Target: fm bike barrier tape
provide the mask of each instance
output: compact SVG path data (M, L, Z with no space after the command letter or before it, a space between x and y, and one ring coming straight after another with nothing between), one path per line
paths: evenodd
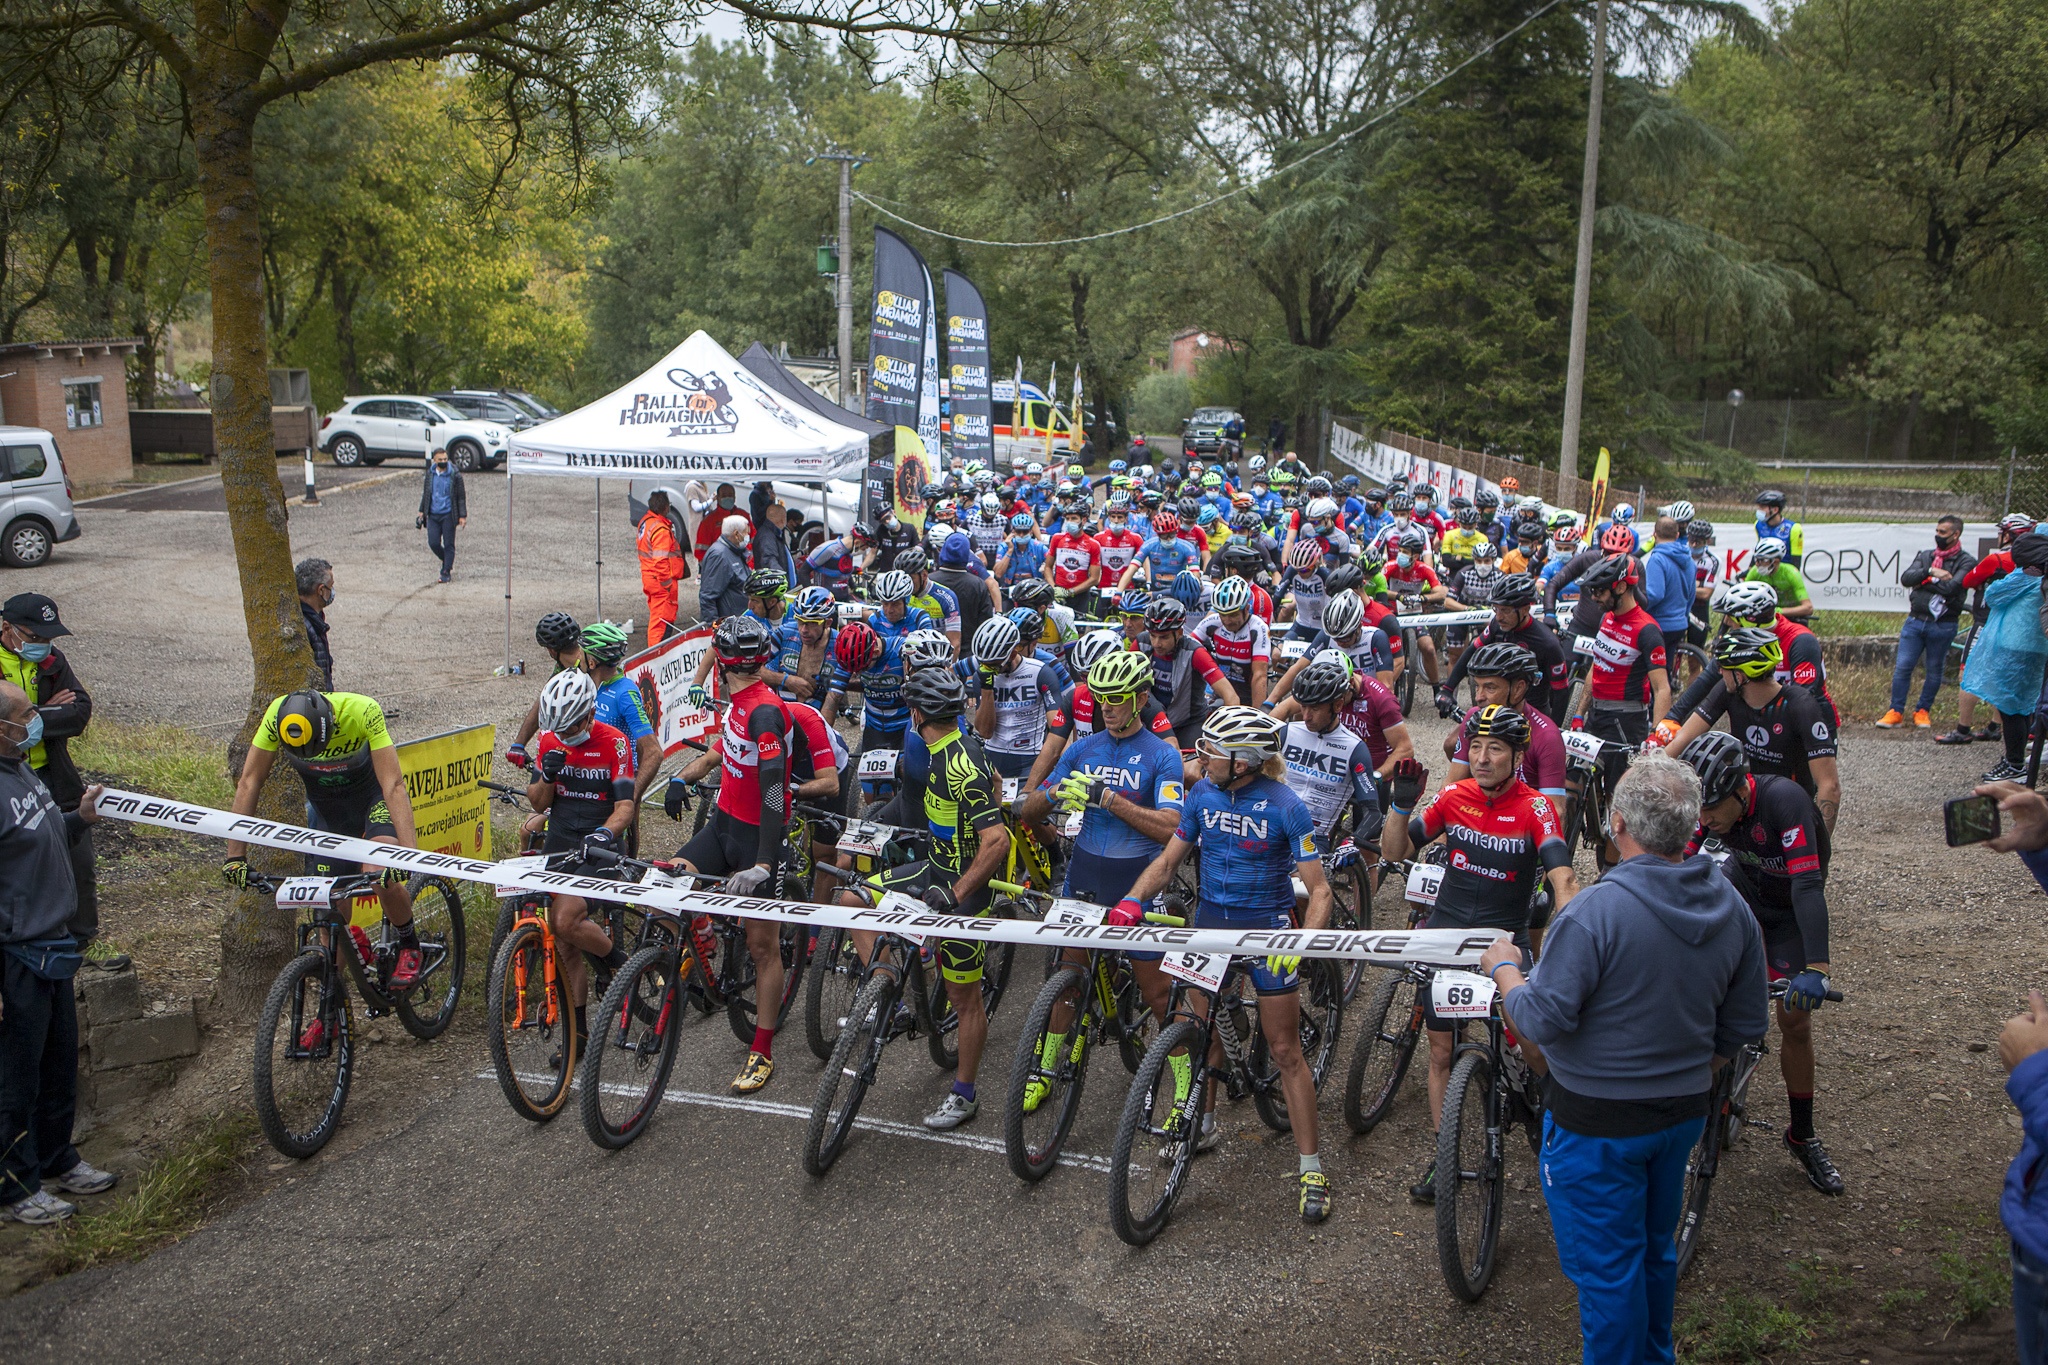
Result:
M1415 962L1442 966L1474 966L1498 934L1489 930L1346 931L1197 929L1145 924L1130 927L942 915L908 907L918 904L900 897L874 908L790 902L605 880L537 869L523 860L496 862L395 846L123 790L106 789L97 805L104 817L273 848L543 893L567 893L598 900L617 901L685 916L701 913L923 937L973 939L989 942L1260 956L1282 954L1370 961L1385 965Z
M1399 629L1425 629L1443 626L1459 626L1479 624L1492 621L1495 615L1491 609L1481 609L1455 612L1442 612L1423 614L1403 614L1394 618Z

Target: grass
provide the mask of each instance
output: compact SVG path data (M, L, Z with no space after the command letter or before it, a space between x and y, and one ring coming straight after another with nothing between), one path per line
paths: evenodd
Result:
M1926 1289L1910 1288L1902 1288L1888 1291L1879 1297L1878 1306L1880 1313L1889 1316L1899 1314L1924 1302L1927 1296Z
M81 768L156 795L224 809L232 799L233 785L227 773L225 745L182 728L165 724L133 725L96 718L82 735L72 740L70 752Z
M1690 1362L1732 1362L1736 1365L1766 1360L1801 1346L1814 1336L1817 1324L1801 1314L1763 1298L1739 1292L1730 1294L1718 1303L1693 1309L1676 1327L1679 1360Z
M64 1226L46 1255L45 1268L52 1274L64 1274L101 1265L138 1259L163 1244L194 1231L206 1217L227 1178L238 1170L257 1130L253 1116L245 1113L218 1116L197 1133L154 1161L134 1180L132 1192L103 1213L80 1215Z
M2011 1301L2010 1271L2005 1256L1995 1251L1973 1255L1962 1249L1958 1238L1956 1246L1935 1256L1936 1273L1951 1295L1947 1316L1950 1324L1960 1324L1987 1312L2007 1306Z

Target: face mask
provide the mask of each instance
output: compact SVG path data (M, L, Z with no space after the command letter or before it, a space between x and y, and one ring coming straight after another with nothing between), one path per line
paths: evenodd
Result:
M587 727L584 731L574 735L566 735L558 736L564 745L571 748L580 747L589 741L591 729Z
M1937 547L1945 550L1954 547L1958 542L1958 537L1937 535L1935 539ZM24 659L30 657L24 649L23 654Z
M1128 529L1128 519L1119 517L1111 519L1107 524L1110 531L1122 533Z
M721 508L728 509L732 508L735 504L735 498L731 495L723 495L718 498L718 504Z
M52 653L53 645L47 642L24 642L16 652L25 661L39 664L48 659Z
M1079 533L1081 529L1081 524L1079 520L1070 518L1063 521L1063 526L1064 532L1069 535L1074 535Z
M1335 527L1334 521L1330 520L1320 520L1314 523L1314 529L1320 533L1327 534L1333 531Z
M43 740L44 734L44 721L40 712L32 711L27 722L0 722L0 724L19 725L26 731L19 747L24 756Z
M1027 534L1021 534L1013 537L1013 543L1019 547L1029 544L1033 538Z
M1404 552L1397 555L1397 566L1404 568L1411 567L1413 563L1413 556Z

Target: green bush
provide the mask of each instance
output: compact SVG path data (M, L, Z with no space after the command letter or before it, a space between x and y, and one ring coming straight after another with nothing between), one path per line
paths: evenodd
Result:
M1183 376L1164 372L1148 374L1139 381L1131 397L1129 419L1132 432L1148 434L1179 435L1181 422L1193 412L1194 407L1188 380Z

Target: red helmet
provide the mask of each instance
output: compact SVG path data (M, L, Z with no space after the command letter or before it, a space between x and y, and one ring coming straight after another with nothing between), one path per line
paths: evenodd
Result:
M1633 533L1628 527L1617 524L1609 526L1601 535L1600 548L1607 554L1632 554L1638 549L1638 543Z
M836 662L849 673L860 673L872 666L884 651L884 644L878 633L866 622L854 621L840 628L834 650Z
M1156 536L1162 539L1177 537L1181 528L1180 519L1176 513L1162 510L1153 517L1152 525Z

